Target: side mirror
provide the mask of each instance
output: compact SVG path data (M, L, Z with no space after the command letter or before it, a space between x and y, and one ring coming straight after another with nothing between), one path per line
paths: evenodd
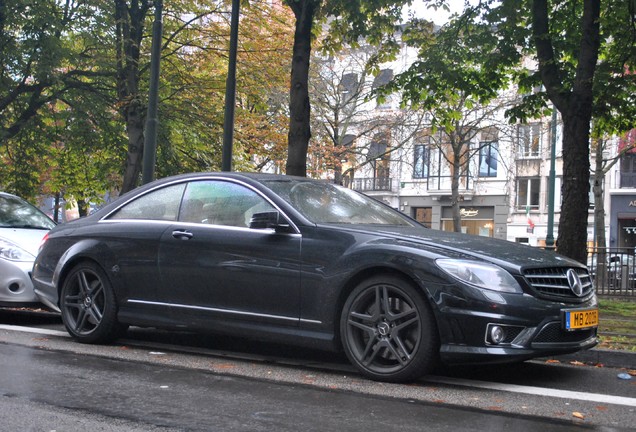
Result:
M290 227L283 218L281 218L279 211L269 211L267 212L254 213L252 216L249 224L249 228L256 229L265 229L272 228L277 230L286 230Z

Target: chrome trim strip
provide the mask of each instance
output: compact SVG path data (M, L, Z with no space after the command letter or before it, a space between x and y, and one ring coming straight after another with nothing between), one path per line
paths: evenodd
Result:
M129 303L159 306L171 307L194 310L240 315L276 319L287 321L298 322L300 321L313 323L317 324L321 324L321 321L305 320L297 318L281 316L240 311L215 308L206 307L189 305L174 304L170 303L149 301L142 300L128 299L127 302Z

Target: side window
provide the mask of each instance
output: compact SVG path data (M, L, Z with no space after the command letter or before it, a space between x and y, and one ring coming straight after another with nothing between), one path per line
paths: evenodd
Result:
M274 207L258 194L252 190L244 186L226 181L207 180L190 182L187 187L179 215L179 221L241 227L248 227L251 217L255 213L274 210Z
M179 184L165 187L148 193L128 203L111 216L110 219L142 219L176 221L182 195L185 188L185 184Z

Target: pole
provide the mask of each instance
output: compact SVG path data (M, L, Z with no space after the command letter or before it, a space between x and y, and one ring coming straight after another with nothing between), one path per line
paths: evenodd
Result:
M236 66L239 18L239 0L232 0L232 9L230 35L230 44L228 70L226 85L224 127L222 160L222 171L232 171L232 153L234 125L234 115L236 95Z
M149 96L143 154L142 179L143 184L150 183L154 178L157 143L157 134L159 122L158 117L158 96L160 65L161 48L162 30L162 0L155 0L155 13L153 27L151 54L151 68L150 73Z
M553 106L551 125L551 154L548 191L548 219L546 241L546 248L554 249L555 244L553 231L554 221L554 209L555 187L555 176L556 142L557 120L557 111L554 105Z

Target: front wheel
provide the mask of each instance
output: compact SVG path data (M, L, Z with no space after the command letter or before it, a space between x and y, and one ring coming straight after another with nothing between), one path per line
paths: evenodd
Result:
M411 381L431 371L438 358L438 342L436 324L429 306L420 294L412 285L403 279L391 276L372 278L363 282L354 289L346 301L341 314L340 331L344 350L351 363L364 375L374 380L390 382L404 382Z
M80 342L87 343L107 343L117 338L127 328L117 322L117 307L114 292L106 274L99 266L91 262L83 262L74 267L65 279L60 293L60 306L63 323L71 336Z

